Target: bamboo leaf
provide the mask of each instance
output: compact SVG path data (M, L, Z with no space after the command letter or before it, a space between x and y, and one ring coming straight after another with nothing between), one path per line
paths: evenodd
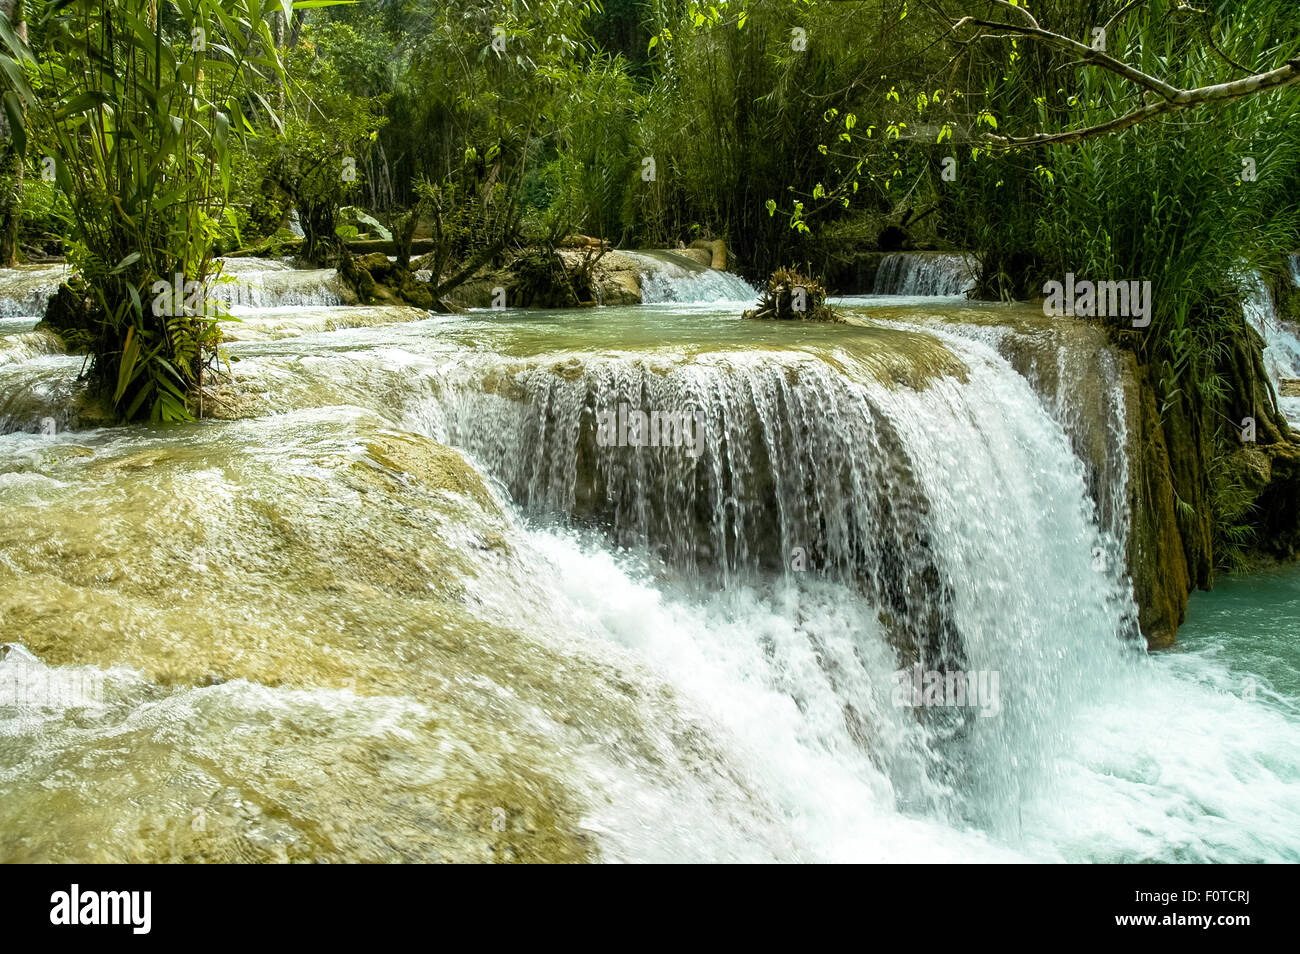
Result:
M101 90L87 90L71 99L55 113L55 120L63 120L75 115L84 114L96 108L103 108L111 102L109 96Z
M119 261L115 267L109 273L113 275L118 274L141 258L141 253L137 251L129 254Z
M135 332L135 328L133 324L127 331L119 366L117 384L113 399L115 405L120 402L135 375L135 369L139 353L139 344Z
M15 59L22 63L33 64L37 62L35 56L26 42L14 31L13 26L7 16L0 16L0 39Z

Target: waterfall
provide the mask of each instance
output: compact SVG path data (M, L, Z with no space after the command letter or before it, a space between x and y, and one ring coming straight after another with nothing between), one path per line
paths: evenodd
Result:
M61 264L24 266L0 270L0 319L23 318L38 318L43 315L48 302L67 275L67 266Z
M1004 357L1031 385L1047 413L1062 427L1083 467L1089 496L1097 508L1097 518L1104 537L1104 560L1126 562L1130 524L1130 414L1121 357L1099 327L1086 323L1054 323L1047 328L976 324L954 321L935 322L934 333L944 340L958 337L984 343Z
M212 297L240 310L293 306L319 306L338 305L343 301L344 291L335 269L296 269L288 262L251 258L218 258L223 276L212 284ZM39 318L43 315L48 301L70 272L67 265L57 264L0 269L0 319Z
M757 290L737 276L702 265L687 257L668 251L626 251L620 253L641 265L642 301L646 304L679 303L745 302L751 304L758 296Z
M848 727L826 745L869 748L875 760L889 765L901 799L999 827L1010 825L1019 790L1061 750L1072 704L1113 674L1135 615L1129 587L1115 561L1098 567L1092 555L1104 544L1082 466L1065 433L1021 376L985 344L953 340L959 373L937 377L918 390L898 386L844 352L830 357L763 351L712 353L689 362L630 356L577 357L538 364L460 363L419 420L436 437L467 449L531 515L596 528L619 546L646 553L674 579L715 581L740 593L774 577L796 588L819 580L850 590L867 608L839 621L857 656L824 649L821 674L806 673L790 690L807 704L842 710ZM925 670L998 671L1007 690L997 732L969 713L926 713L921 737L901 729L887 697L892 670L917 664ZM598 422L621 408L694 412L699 440L657 447L602 445ZM795 679L791 671L773 671L772 681Z
M34 329L59 283L69 275L69 267L61 264L0 269L0 435L15 431L48 432L98 423L99 417L92 411L89 421L83 421L82 391L76 380L85 358L67 355L64 345L54 333ZM227 325L229 340L272 339L299 336L305 333L417 320L426 314L410 308L358 308L341 306L345 292L335 269L296 269L289 261L248 258L217 258L208 298L224 303L236 320Z
M968 323L969 305L933 303L926 318L819 327L738 322L730 303L633 309L415 320L411 309L249 309L230 346L240 420L63 433L81 363L29 329L0 335L0 414L29 423L59 413L54 431L0 436L0 644L22 642L34 655L0 649L0 692L32 671L47 680L105 676L101 709L36 713L0 708L0 821L31 860L75 860L88 830L105 861L166 855L150 817L177 818L182 858L493 859L486 810L503 803L561 841L530 840L538 857L620 860L883 860L1300 861L1300 726L1278 706L1242 697L1239 678L1214 652L1146 655L1134 635L1132 591L1119 558L1128 535L1128 412L1118 358L1082 324L1054 334ZM913 706L910 680L936 672L979 677L979 700ZM74 807L39 834L23 824L53 793ZM188 827L195 807L234 807L207 842ZM285 264L234 263L233 277L273 283Z
M1300 389L1296 386L1300 378L1300 338L1295 329L1279 318L1272 296L1262 276L1255 270L1241 279L1243 287L1243 309L1246 319L1263 337L1265 345L1263 356L1266 371L1277 395L1280 410L1290 423L1300 426Z
M237 313L255 309L307 306L317 307L342 304L345 291L335 269L296 269L289 262L260 259L223 258L217 260L222 268L222 276L212 287L214 299L223 301Z
M963 297L975 286L979 265L971 255L952 253L889 253L881 260L874 283L874 295L886 295Z
M52 332L42 329L37 330L0 335L0 366L23 363L39 357L64 354L66 350L60 338Z

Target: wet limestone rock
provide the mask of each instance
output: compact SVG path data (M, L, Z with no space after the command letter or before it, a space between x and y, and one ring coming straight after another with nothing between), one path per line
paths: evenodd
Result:
M709 249L692 245L691 247L666 250L675 255L683 257L693 261L705 267L712 267L713 257L713 252Z
M616 251L607 251L596 260L591 270L592 285L599 303L608 306L620 306L642 304L642 295L640 266L629 257ZM563 249L560 254L571 270L580 268L582 253Z

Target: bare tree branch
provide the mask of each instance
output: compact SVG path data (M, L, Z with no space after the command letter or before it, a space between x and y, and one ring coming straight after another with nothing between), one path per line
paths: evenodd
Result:
M959 43L988 39L1006 39L1007 35L1024 36L1077 55L1081 63L1102 68L1126 79L1159 98L1107 122L1057 133L1038 133L1025 137L1006 137L990 134L984 137L985 142L1001 148L1012 149L1046 145L1064 145L1120 131L1160 115L1211 104L1221 104L1300 83L1300 58L1292 59L1279 68L1228 82L1187 89L1182 89L1069 37L1042 28L1027 10L1002 0L992 0L998 5L1015 11L1030 21L1032 25L990 21L966 16L952 24L951 30L955 34L970 26L1005 32L994 34L983 33ZM1114 15L1107 24L1107 28L1140 1L1133 0Z
M987 21L968 16L953 25L952 29L955 33L969 24L989 29L1002 30L1037 39L1056 47L1076 54L1085 62L1111 71L1171 101L1180 93L1179 89L1132 66L1071 38L1037 27L1023 27L1015 24Z
M1226 83L1177 92L1175 98L1147 105L1105 123L1059 133L1041 133L1019 138L988 136L987 140L1005 148L1022 148L1043 145L1064 145L1119 131L1160 115L1189 109L1213 103L1226 103L1262 92L1300 83L1300 57L1279 69Z

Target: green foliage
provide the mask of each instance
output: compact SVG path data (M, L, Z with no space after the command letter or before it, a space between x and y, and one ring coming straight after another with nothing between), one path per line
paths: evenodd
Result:
M636 141L636 122L641 98L621 59L599 59L589 64L565 91L557 112L558 195L549 196L549 207L563 218L557 231L568 231L570 227L591 235L618 240L626 239L632 230L633 195L641 184L640 175L642 153Z
M1153 281L1154 318L1139 344L1149 359L1170 366L1169 390L1193 386L1209 401L1223 397L1215 367L1224 356L1224 340L1241 321L1239 280L1243 270L1276 268L1287 250L1300 244L1295 186L1300 177L1300 96L1288 89L1204 112L1138 126L1073 147L977 158L967 163L947 202L957 241L978 250L984 260L986 291L1016 298L1036 295L1044 279L1074 274ZM1102 70L1070 72L1068 85L1036 100L1029 92L1050 76L1054 87L1062 75L1054 60L1024 56L1013 61L988 84L987 100L1002 103L1003 127L1053 129L1086 126L1108 118L1126 93L1124 80ZM1132 17L1111 28L1109 45L1143 67L1186 86L1215 76L1223 66L1193 23L1181 29L1155 17ZM1295 52L1300 15L1292 12L1290 33L1281 32L1278 4L1254 0L1233 6L1215 28L1235 60L1266 65ZM1285 37L1280 47L1267 37Z
M26 230L36 235L59 235L63 230L71 212L66 196L54 182L45 181L41 176L39 167L29 157L22 187L20 213Z
M644 235L662 244L686 235L693 223L705 223L713 233L725 235L751 277L765 276L781 262L806 257L815 228L844 216L850 207L884 212L907 202L921 165L887 130L906 136L916 124L917 105L901 102L896 86L904 76L919 83L944 61L921 31L900 27L904 3L885 0L862 4L798 3L783 0L707 4L658 2L650 4L656 30L653 52L660 72L643 120L646 155L656 155L661 179L654 189L643 190Z
M295 95L275 133L261 138L254 148L274 188L261 188L263 224L274 213L276 196L282 193L296 206L305 236L301 257L309 263L323 264L336 243L338 210L351 202L360 188L372 145L386 120L382 113L387 95L363 96L349 89L339 68L329 56L319 55L315 42L319 31L321 49L351 49L348 42L355 34L347 25L330 23L318 31L308 30L302 45L286 55L287 86Z
M1238 470L1233 468L1225 454L1218 454L1210 461L1208 477L1210 488L1210 507L1214 516L1214 551L1218 568L1230 572L1238 572L1249 569L1248 550L1257 540L1255 494L1243 481Z
M46 6L40 19L31 23L31 46L6 29L0 61L13 89L6 95L7 112L33 155L52 158L68 208L67 252L80 277L92 354L92 377L122 417L168 421L186 419L188 395L201 383L203 355L218 341L215 314L192 294L185 296L177 313L170 313L178 297L160 293L158 285L180 274L184 288L201 288L210 270L212 243L219 230L230 185L231 146L271 112L264 96L248 87L250 77L275 77L281 70L267 22L272 7L257 0L188 0L167 6L143 0L74 0ZM287 14L288 4L275 4L275 10Z

